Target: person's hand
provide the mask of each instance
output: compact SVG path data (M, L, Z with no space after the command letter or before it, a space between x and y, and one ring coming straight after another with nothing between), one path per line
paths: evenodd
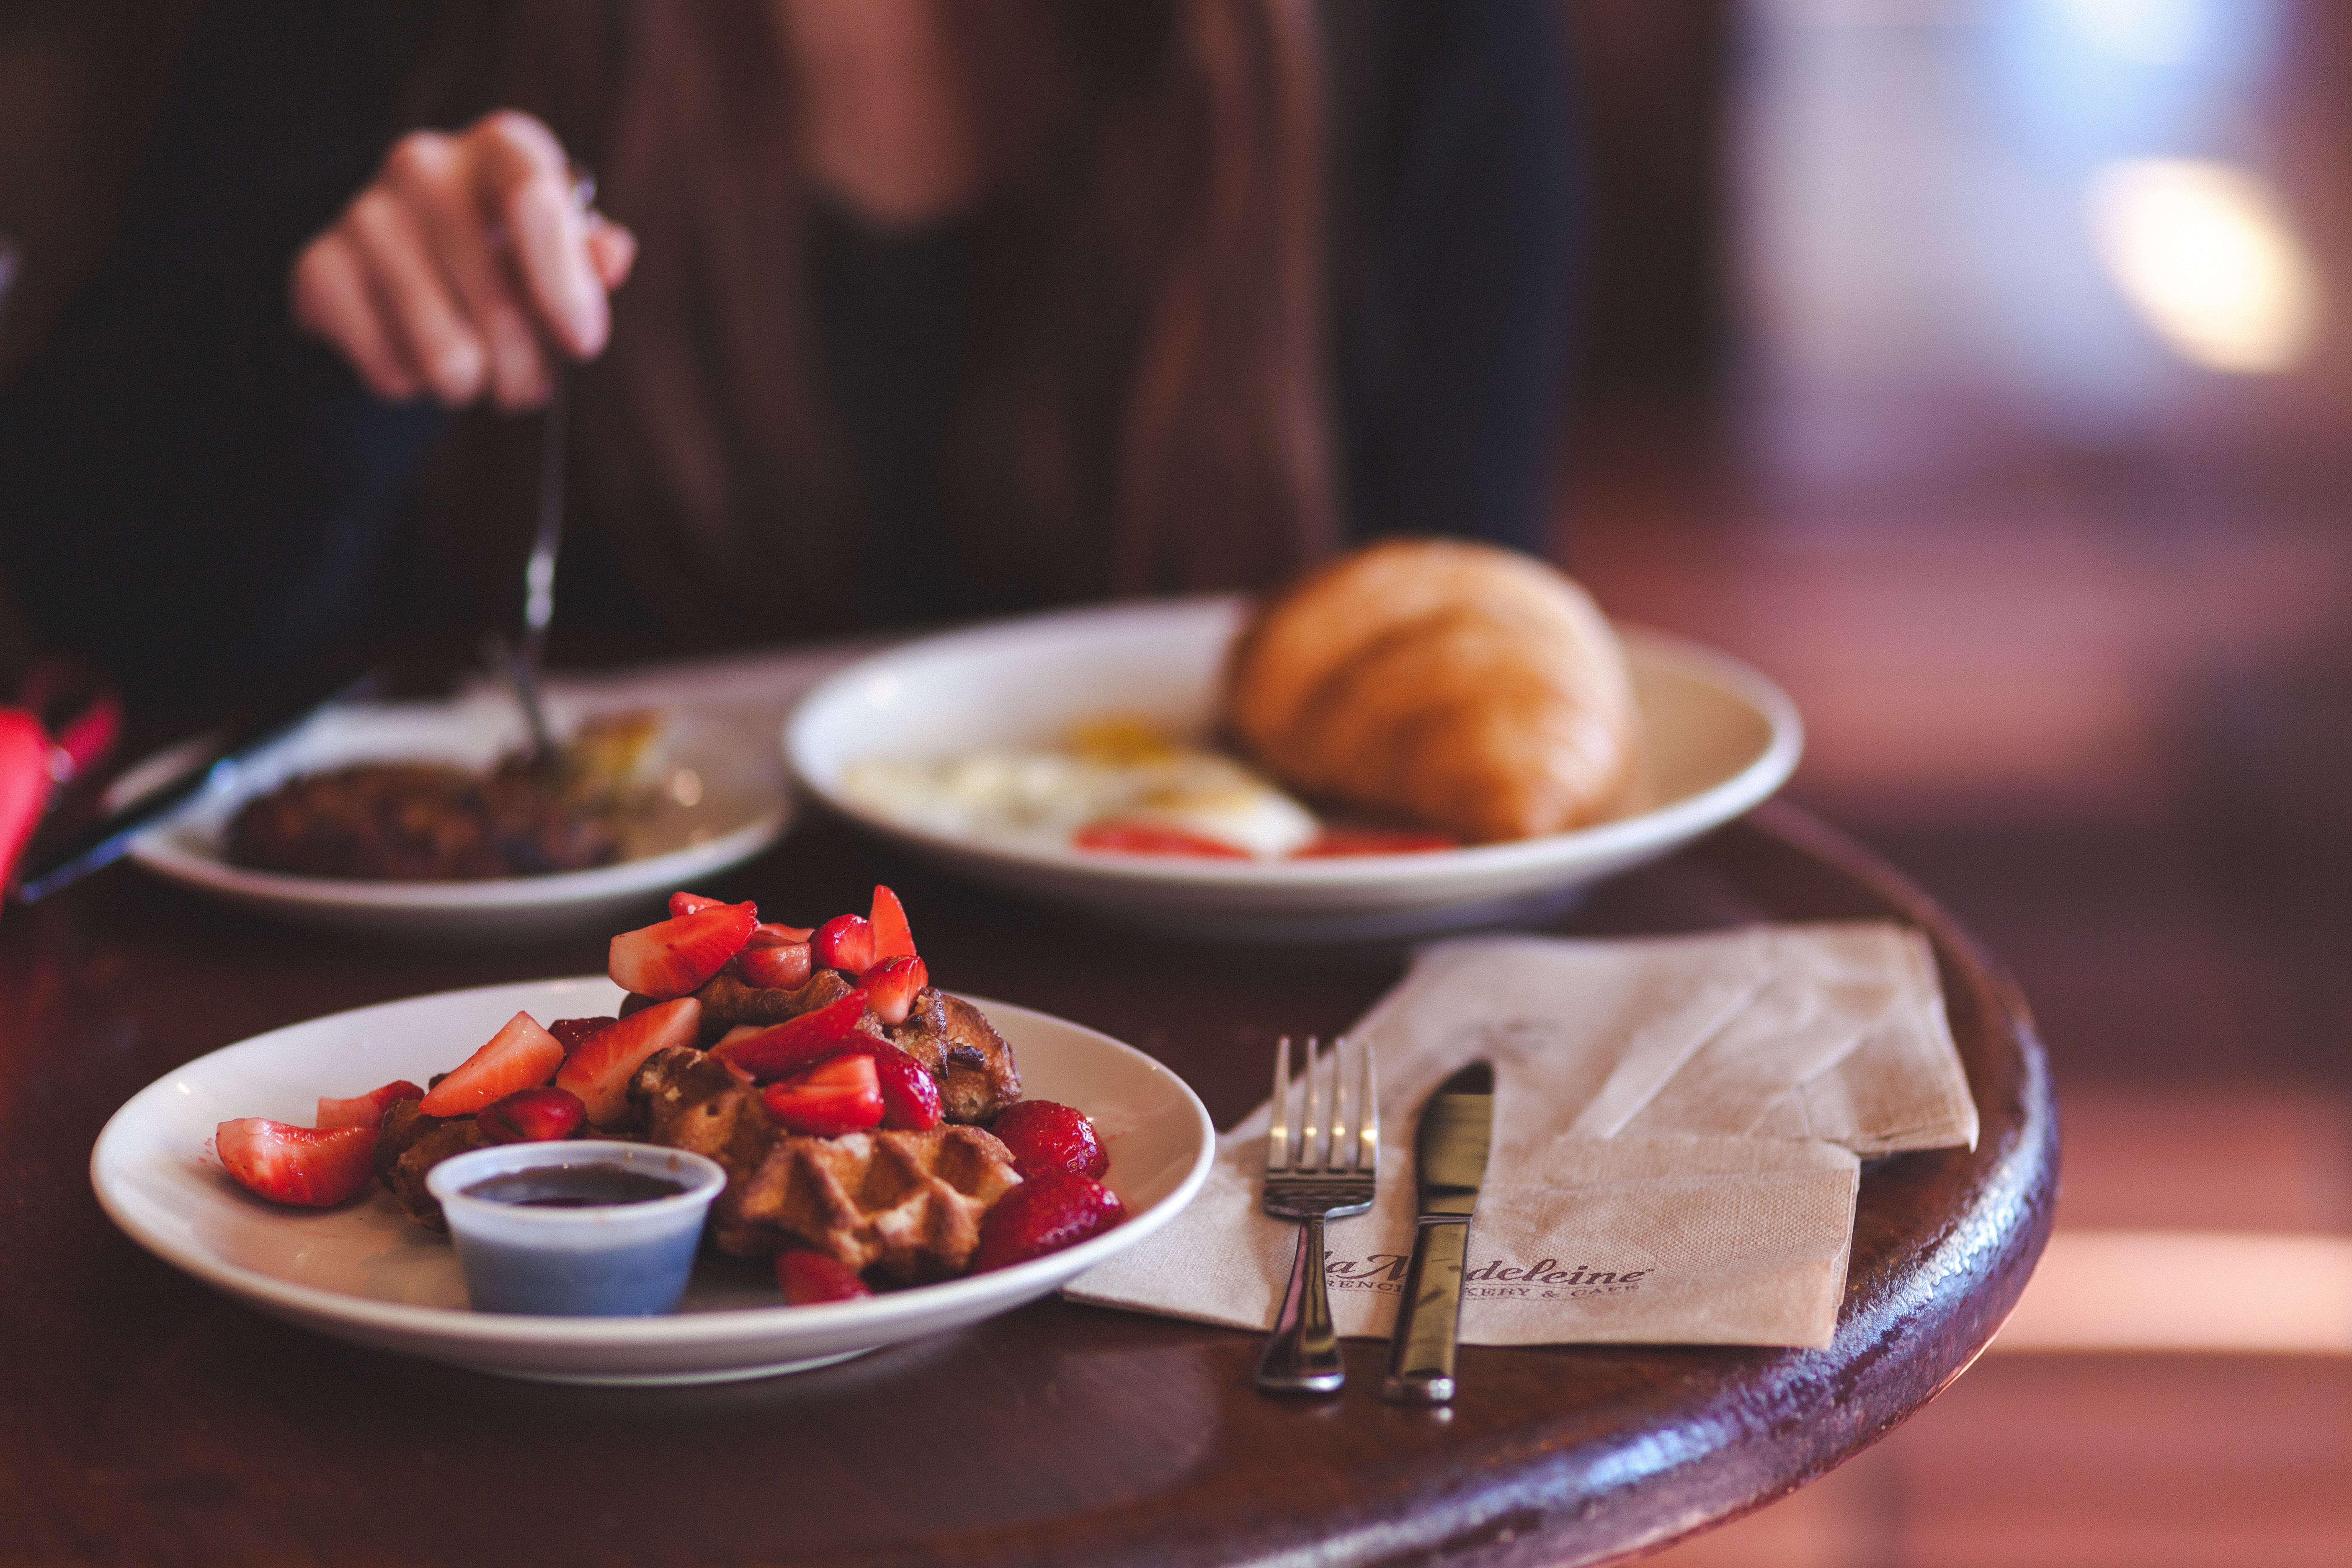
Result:
M609 333L608 293L627 277L637 250L633 235L575 200L573 174L562 145L541 122L516 110L492 112L457 134L415 132L394 144L377 174L331 226L304 247L291 271L290 305L296 325L337 350L377 396L404 401L425 395L454 407L488 395L503 409L535 407L548 397L551 353L586 360L602 352Z

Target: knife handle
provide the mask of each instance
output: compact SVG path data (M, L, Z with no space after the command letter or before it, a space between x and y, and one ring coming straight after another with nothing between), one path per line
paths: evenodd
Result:
M1448 1403L1454 1394L1454 1362L1469 1221L1465 1219L1421 1220L1418 1226L1391 1345L1382 1394L1390 1402L1434 1405Z

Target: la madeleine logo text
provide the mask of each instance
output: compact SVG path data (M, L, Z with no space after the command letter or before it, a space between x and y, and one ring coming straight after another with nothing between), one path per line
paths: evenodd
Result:
M1501 1258L1481 1262L1465 1272L1465 1295L1474 1297L1516 1297L1530 1299L1561 1299L1633 1290L1653 1269L1596 1270L1589 1263L1564 1269L1557 1259L1547 1258L1524 1267ZM1330 1289L1401 1291L1410 1261L1410 1254L1373 1254L1362 1258L1328 1258L1325 1268Z

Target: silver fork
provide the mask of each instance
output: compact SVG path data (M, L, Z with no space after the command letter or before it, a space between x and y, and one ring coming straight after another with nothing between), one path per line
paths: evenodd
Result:
M1296 1124L1290 1120L1290 1037L1279 1041L1275 1074L1263 1207L1268 1215L1298 1222L1302 1227L1283 1304L1256 1373L1258 1387L1274 1392L1328 1393L1343 1386L1345 1372L1330 1312L1324 1263L1325 1221L1364 1214L1373 1201L1379 1142L1378 1113L1372 1052L1368 1045L1350 1049L1345 1037L1336 1040L1322 1072L1315 1037L1307 1038L1301 1104ZM1350 1054L1360 1062L1352 1108L1343 1092Z

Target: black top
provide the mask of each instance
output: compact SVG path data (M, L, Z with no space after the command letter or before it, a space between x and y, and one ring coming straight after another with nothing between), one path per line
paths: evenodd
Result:
M384 606L406 493L448 420L430 405L386 405L367 396L332 355L291 332L285 288L290 259L369 177L398 131L398 103L437 21L437 8L340 0L221 0L195 33L174 100L110 254L0 403L0 536L6 582L40 637L111 666L134 690L174 695L282 669ZM1540 549L1561 388L1574 199L1561 38L1552 0L1329 0L1325 30L1332 88L1332 304L1344 513L1352 534L1445 531ZM820 205L809 259L819 362L876 538L904 574L939 516L941 458L962 369L956 325L971 237L961 226L884 233ZM956 613L955 584L908 580L911 602L938 617Z

